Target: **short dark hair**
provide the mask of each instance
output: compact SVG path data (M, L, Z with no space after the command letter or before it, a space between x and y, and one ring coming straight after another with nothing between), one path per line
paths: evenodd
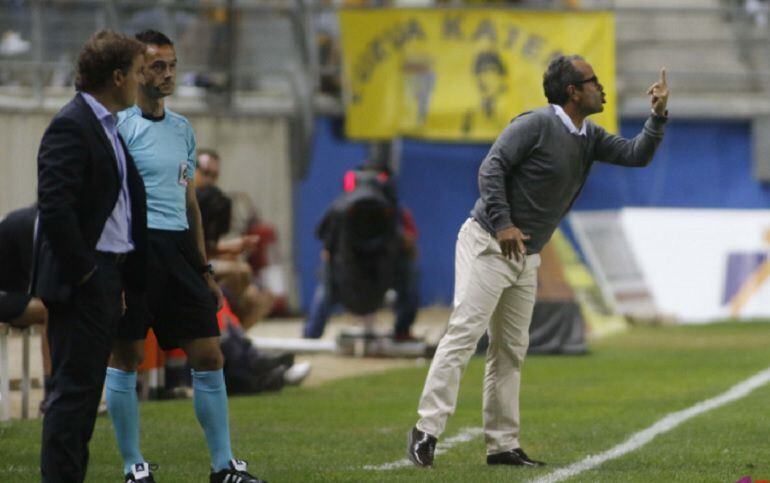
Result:
M146 47L140 42L128 36L109 30L102 30L96 33L83 44L77 58L75 86L77 90L87 92L97 90L105 86L112 77L114 70L119 69L126 74L131 66L134 59L137 55L144 53Z
M475 60L474 67L474 72L477 76L482 72L490 68L496 71L500 75L506 75L506 69L498 53L493 51L485 51L480 53L479 53Z
M218 161L222 161L221 160L219 153L215 150L211 148L207 148L203 147L204 148L199 148L197 151L197 156L195 157L199 157L204 155L208 155L209 157L217 159Z
M200 187L196 189L196 195L201 215L202 225L205 241L210 244L214 244L225 234L230 231L232 216L232 200L219 189L215 186L211 185L204 187Z
M573 64L573 61L585 59L578 55L565 56L561 55L553 59L549 64L543 77L543 86L545 95L549 103L564 106L568 101L567 86L572 85L583 80L580 73Z
M159 46L168 45L173 47L173 42L164 34L158 31L152 29L148 29L139 32L134 35L136 39L144 44L149 45L155 45Z

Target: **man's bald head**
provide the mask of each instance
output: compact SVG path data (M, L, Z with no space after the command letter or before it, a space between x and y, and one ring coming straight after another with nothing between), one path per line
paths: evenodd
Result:
M220 169L220 155L213 149L202 148L198 150L197 159L197 167L195 177L195 181L196 187L206 187L216 185L218 180Z

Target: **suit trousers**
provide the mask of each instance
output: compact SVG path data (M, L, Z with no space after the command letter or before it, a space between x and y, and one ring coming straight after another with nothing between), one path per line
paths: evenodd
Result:
M448 418L455 410L461 377L484 331L488 330L489 342L486 360L483 397L483 413L484 431L488 454L500 453L519 447L519 394L521 370L529 342L529 330L536 293L537 271L541 259L538 254L529 255L518 260L505 258L502 254L498 242L473 219L468 219L461 228L456 245L455 286L453 309L446 332L439 344L428 374L418 408L419 420L416 426L420 430L438 438L443 433Z
M121 293L123 288L121 264L111 258L97 254L97 269L88 281L75 289L72 298L65 303L46 303L49 312L48 333L52 365L50 402L44 416L42 437L41 460L42 482L81 482L85 479L89 455L88 444L92 435L103 388L108 360L112 347L113 340L122 314Z

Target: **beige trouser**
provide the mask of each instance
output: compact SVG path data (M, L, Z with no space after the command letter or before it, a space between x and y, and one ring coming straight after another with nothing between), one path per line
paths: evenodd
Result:
M484 382L483 405L484 429L488 454L500 453L519 447L519 394L521 369L529 341L529 327L536 295L537 269L541 261L538 254L530 255L524 260L507 259L502 256L498 242L473 219L468 219L461 228L456 247L455 289L453 308L446 333L440 342L430 368L418 408L420 419L416 425L419 430L438 437L442 434L449 416L454 412L461 376L481 336L488 329L489 339Z

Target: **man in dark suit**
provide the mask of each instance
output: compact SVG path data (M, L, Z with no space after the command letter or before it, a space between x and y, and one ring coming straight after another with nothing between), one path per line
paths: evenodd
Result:
M109 31L100 31L84 43L77 60L76 96L53 118L42 139L38 156L38 201L39 219L35 245L32 294L43 300L49 312L48 336L52 361L52 395L44 418L41 455L42 478L44 482L80 482L85 479L88 457L88 443L92 434L114 335L122 315L124 286L141 292L144 282L144 249L146 234L146 202L143 182L117 131L115 113L133 105L142 74L144 46L132 38Z

